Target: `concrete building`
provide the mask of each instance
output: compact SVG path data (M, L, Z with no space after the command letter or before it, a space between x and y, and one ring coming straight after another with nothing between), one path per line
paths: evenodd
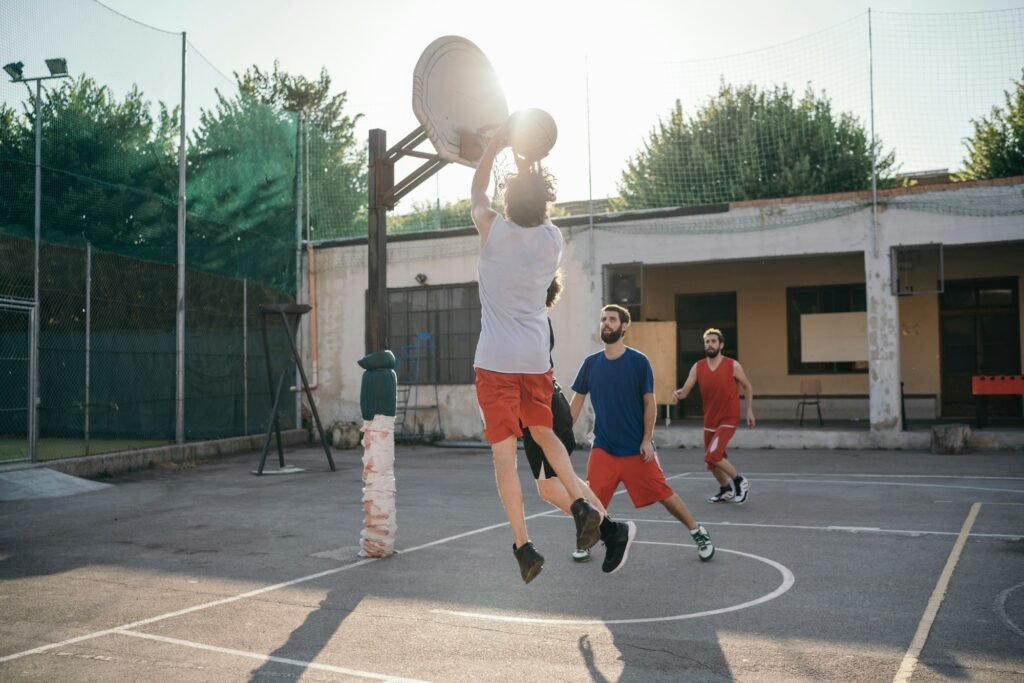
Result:
M702 352L701 331L711 325L725 330L727 353L739 359L753 383L759 420L793 419L804 379L820 380L825 418L866 421L874 435L899 433L904 405L908 420L973 416L971 374L1020 374L1023 349L1021 286L1024 269L1024 177L996 181L923 186L879 191L876 212L870 192L733 203L719 206L558 219L566 244L563 266L567 287L553 314L556 375L568 386L584 356L600 348L596 317L602 304L614 300L630 307L637 325L632 342L654 361L659 402L664 402ZM404 361L399 380L412 379L417 333L431 332L431 339L420 339L420 380L429 381L436 367L441 418L447 438L477 438L483 433L473 387L472 357L480 324L475 271L479 237L470 229L389 237L388 272L391 347ZM361 370L355 363L364 353L367 251L365 238L320 244L316 250L317 290L322 305L319 311L319 406L327 422L357 420ZM1014 396L992 402L992 416L1021 417L1021 398ZM673 417L699 415L699 404L689 403L673 410ZM424 408L417 415L424 424L436 419L437 410Z

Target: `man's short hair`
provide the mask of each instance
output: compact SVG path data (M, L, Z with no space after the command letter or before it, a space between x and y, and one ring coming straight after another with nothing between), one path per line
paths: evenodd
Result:
M711 335L716 335L718 338L720 343L724 345L724 338L722 332L717 328L709 328L701 335L705 338Z
M613 311L617 313L621 323L631 323L631 317L628 309L617 304L607 304L601 310L602 312Z

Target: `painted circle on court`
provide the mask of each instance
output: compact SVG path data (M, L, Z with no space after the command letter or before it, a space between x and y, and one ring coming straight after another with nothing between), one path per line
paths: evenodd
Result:
M752 607L772 600L786 593L795 583L794 574L785 565L760 555L716 547L716 552L722 552L753 559L773 567L781 574L782 580L779 586L769 593L749 601L726 607L710 610L657 617L606 620L602 619L552 619L506 616L477 612L436 609L431 612L476 619L517 623L549 625L607 625L653 623L686 620L728 613ZM686 547L694 547L683 543L636 541L641 544Z
M1010 618L1006 611L1006 602L1010 595L1017 590L1024 587L1024 583L1020 583L1001 592L997 597L995 605L995 610L1005 626L1018 635L1024 637L1024 630Z

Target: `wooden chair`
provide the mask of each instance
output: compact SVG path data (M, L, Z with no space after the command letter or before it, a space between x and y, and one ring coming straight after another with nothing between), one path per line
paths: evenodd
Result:
M800 426L803 426L805 407L813 405L817 411L819 426L823 426L823 422L820 405L820 396L822 389L822 384L820 379L803 379L800 383L801 398L797 406L797 411Z

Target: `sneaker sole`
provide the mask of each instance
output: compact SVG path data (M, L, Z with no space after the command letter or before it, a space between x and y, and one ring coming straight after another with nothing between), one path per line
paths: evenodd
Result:
M591 549L600 539L600 529L601 517L599 512L593 508L593 514L589 516L584 521L577 533L577 540L576 547L582 549Z
M609 574L614 574L623 568L627 562L629 550L636 537L637 529L636 524L632 521L626 522L628 529L628 536L626 546L621 560L618 566L610 572L606 572Z
M589 554L584 557L580 557L572 556L573 561L577 563L585 563L591 561L591 557Z
M713 558L715 554L715 550L713 546L712 549L711 554L706 557L700 556L700 554L698 554L699 559L703 562L707 562L713 559Z

